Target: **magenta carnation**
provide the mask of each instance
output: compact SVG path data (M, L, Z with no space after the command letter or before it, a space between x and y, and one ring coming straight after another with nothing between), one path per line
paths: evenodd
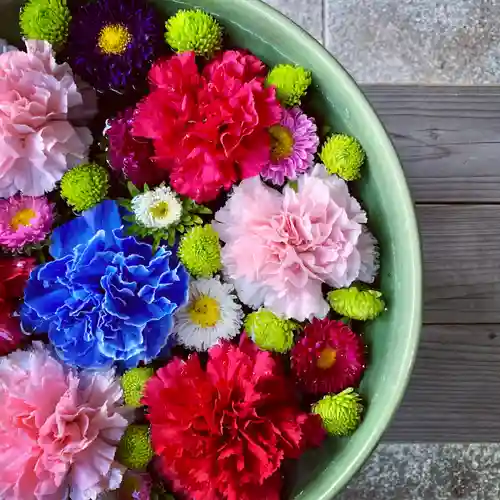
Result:
M299 178L297 193L290 187L284 187L283 194L264 185L258 177L245 180L236 188L224 207L216 213L214 227L225 245L221 251L225 274L233 281L240 298L244 303L254 308L264 305L276 314L301 321L313 317L323 318L330 309L322 294L322 283L338 288L350 286L355 280L373 281L377 268L375 241L366 230L366 215L356 200L350 196L346 182L335 176L328 176L323 165L317 165L312 172Z
M20 249L29 244L38 243L44 240L51 230L53 222L53 205L49 203L45 197L34 197L17 195L7 199L0 199L0 245L12 250Z
M86 158L92 139L90 131L83 127L75 128L68 120L68 114L73 119L78 120L83 112L83 98L77 87L70 68L67 64L57 65L49 43L41 41L27 40L26 45L27 52L16 50L5 52L0 55L0 197L5 198L13 195L19 191L26 195L39 196L53 189L66 170Z
M114 461L116 447L128 423L121 402L122 391L119 382L112 372L75 372L67 370L61 363L49 355L43 344L35 341L31 351L15 351L0 361L0 474L0 498L15 500L37 500L60 499L69 497L73 500L94 500L104 490L118 488L125 469Z
M305 173L312 165L319 143L316 125L314 119L308 117L296 106L289 110L284 108L282 119L279 125L272 126L269 130L271 137L271 159L261 172L262 177L277 185L282 185L286 179L296 180L299 175Z

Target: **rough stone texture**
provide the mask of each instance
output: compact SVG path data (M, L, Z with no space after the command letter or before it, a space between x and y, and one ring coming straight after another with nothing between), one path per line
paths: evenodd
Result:
M339 496L337 500L450 500L454 499L471 500L498 500L500 496L500 444L441 445L415 444L411 445L401 444L390 445L380 445L370 461L361 472L351 483L347 490Z

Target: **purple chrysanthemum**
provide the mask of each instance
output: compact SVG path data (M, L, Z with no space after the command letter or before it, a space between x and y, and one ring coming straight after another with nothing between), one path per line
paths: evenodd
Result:
M53 218L53 207L45 197L35 197L16 195L8 199L0 199L0 245L11 250L18 250L29 244L39 243L44 240L52 228Z
M317 127L313 119L305 115L297 106L296 107L288 110L284 108L281 123L270 128L272 149L270 162L261 172L262 177L276 185L282 185L286 179L295 180L297 176L306 172L312 165L319 143L317 132Z
M164 37L164 27L160 16L154 8L144 0L95 0L78 7L72 14L66 51L67 57L73 70L98 90L103 91L110 89L117 91L122 91L144 81L153 61L161 54L165 46Z

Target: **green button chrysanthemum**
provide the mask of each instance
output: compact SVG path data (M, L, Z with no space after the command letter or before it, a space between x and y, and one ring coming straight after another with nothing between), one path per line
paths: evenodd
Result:
M334 394L329 394L312 406L312 411L321 417L325 429L331 436L349 436L355 431L361 422L361 418L364 408L360 397L351 387L336 395Z
M178 253L179 258L191 275L197 278L208 278L212 276L221 269L222 265L221 260L221 249L218 235L211 225L204 225L206 226L192 228L181 240Z
M268 75L266 81L267 85L274 85L276 88L277 97L284 105L292 107L300 104L302 98L306 93L312 81L312 76L311 72L299 66L295 66L287 64L283 64L275 66Z
M122 437L117 449L117 460L123 465L131 469L140 471L145 470L148 464L153 457L154 453L151 445L149 425L134 425L128 427Z
M165 38L167 42L175 51L180 52L193 51L198 55L210 57L222 47L222 31L220 26L216 20L210 15L198 9L194 10L181 10L166 22L166 31Z
M46 40L53 45L56 49L60 48L65 44L68 34L68 28L71 18L70 12L65 0L30 0L24 6L21 11L20 18L20 26L22 35L28 39Z
M83 211L89 209L103 200L107 194L109 186L109 175L107 169L97 164L90 163L79 165L68 171L63 176L61 182L61 195L66 201L71 206L77 211Z
M280 318L270 311L262 308L261 310L251 313L246 318L244 324L245 330L250 337L261 349L271 351L283 353L287 352L292 348L294 341L294 333L299 328L299 324L294 321Z
M121 379L121 384L123 389L125 405L137 408L142 406L141 400L143 396L144 387L147 382L154 374L154 369L147 367L137 367L129 370L125 372Z
M329 138L323 147L320 157L327 170L331 175L335 174L347 181L353 181L361 178L361 168L365 160L365 153L359 141L353 137L342 134L337 134Z
M334 290L328 293L327 299L332 309L337 313L343 316L356 320L363 321L372 320L379 316L385 309L385 303L382 297L382 293L375 290L359 288L356 285L349 288Z

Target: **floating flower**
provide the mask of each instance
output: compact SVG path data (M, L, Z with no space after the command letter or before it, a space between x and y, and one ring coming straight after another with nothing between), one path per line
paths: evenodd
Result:
M270 139L268 128L280 122L282 111L275 97L275 90L264 86L265 67L259 59L240 51L226 51L204 68L203 73L199 73L194 52L186 52L155 64L150 72L151 92L137 107L133 127L133 136L150 138L154 143L156 164L170 173L170 183L173 189L199 203L214 200L221 190L229 190L233 184L241 179L258 175L270 158Z
M356 386L359 382L365 368L365 347L360 336L356 334L344 323L327 319L321 320L314 319L310 324L305 327L302 336L291 351L291 358L292 370L300 384L308 393L318 395L341 391L351 386Z
M221 340L227 340L239 335L243 316L242 308L236 301L233 285L223 283L217 278L192 281L190 287L190 295L188 304L176 313L174 330L180 343L186 347L202 351L206 350Z
M61 47L65 44L68 34L68 28L71 18L70 11L65 0L30 0L21 8L20 21L21 32L25 39L42 40L47 41L57 49Z
M121 380L124 396L124 400L126 405L138 408L142 406L143 391L146 383L154 374L154 369L147 367L139 367L128 370L124 373Z
M342 134L338 134L330 137L324 145L320 154L320 157L328 173L337 175L347 181L353 181L361 178L361 168L365 160L365 153L360 143L356 138Z
M22 334L17 313L20 301L24 294L24 288L31 271L36 263L34 258L16 257L18 258L0 258L0 356L6 355L17 348L22 338Z
M321 417L325 429L330 435L343 437L351 435L359 426L364 408L359 395L351 387L338 394L331 394L324 397L313 406L312 411Z
M114 118L108 121L104 132L108 140L108 160L111 167L114 171L123 173L124 177L141 189L145 184L155 185L167 179L167 174L165 170L159 169L156 165L154 159L154 149L151 141L144 138L136 138L132 136L132 131L134 108L128 108Z
M292 387L285 377L281 363L269 353L258 350L244 335L238 347L226 342L209 349L206 369L202 368L198 355L194 354L184 361L176 357L147 383L145 401L148 407L148 418L151 423L153 449L159 457L164 476L173 481L174 489L196 500L211 498L250 500L261 499L276 500L280 498L281 479L279 468L285 459L298 457L309 445L319 445L323 435L318 418L301 410Z
M113 460L117 445L128 423L121 402L121 388L113 372L75 372L67 369L58 361L50 356L41 342L35 342L30 351L17 351L0 360L0 402L2 406L0 418L0 489L3 498L14 500L42 500L48 498L70 498L76 500L95 500L104 490L115 489L119 486L125 469Z
M214 17L198 9L191 9L189 10L180 10L166 22L166 31L165 38L167 42L175 51L180 52L192 51L197 54L209 58L216 52L220 50L222 45L222 29Z
M162 53L164 44L161 17L152 5L143 0L97 0L78 6L73 15L67 45L67 53L69 61L74 71L100 91L112 90L121 91L142 84L153 61Z
M301 100L305 95L312 82L312 77L311 72L299 66L295 66L288 64L281 64L276 66L272 69L267 77L266 84L276 87L277 96L280 101L285 105L290 107L300 105Z
M40 243L46 238L52 227L53 221L53 205L49 203L45 197L34 197L17 195L7 199L0 199L0 245L10 250L21 250L25 245Z
M261 349L283 353L287 352L292 348L294 341L294 334L301 326L294 321L280 318L270 311L265 309L261 309L246 316L244 324L245 330L250 337Z
M316 125L313 119L309 118L298 108L293 108L289 110L284 109L282 119L279 125L272 126L269 130L271 137L271 159L268 165L261 172L262 177L277 185L282 185L286 179L296 180L299 175L304 173L312 167L314 158L319 144Z
M53 56L50 44L42 41L26 40L27 52L16 50L0 53L0 198L6 198L15 194L19 191L28 196L40 196L53 189L66 170L86 159L92 139L90 131L84 127L74 127L68 120L68 116L77 121L83 111L84 100L77 87L70 68L67 64L58 65Z
M385 309L385 304L380 291L361 288L357 286L353 286L345 289L334 290L328 293L327 299L332 309L337 313L343 316L356 320L363 321L372 320L379 316Z
M148 362L158 356L164 347L168 347L173 315L178 307L186 304L188 293L188 275L183 266L175 260L170 249L162 247L153 253L151 245L123 235L121 220L116 202L107 200L53 231L51 240L50 253L55 260L35 268L25 289L25 303L20 313L25 331L47 332L59 356L68 364L81 367L98 368L118 362L126 367L136 366L140 360Z
M71 206L78 211L88 210L99 203L106 197L109 186L109 175L107 170L103 167L94 163L85 163L77 166L65 173L61 181L61 197Z
M131 206L137 222L148 228L159 229L165 229L172 225L176 225L180 221L182 214L182 204L174 192L168 187L163 185L151 190L149 190L135 196L132 200Z
M140 471L144 471L153 457L153 451L151 446L149 425L130 425L124 433L118 446L116 458L123 465L130 469Z
M335 288L349 286L356 280L373 281L377 269L376 246L371 236L365 235L366 216L357 201L350 196L346 183L340 178L327 176L323 166L317 165L311 173L299 177L297 191L286 185L282 194L264 185L258 177L245 180L236 188L224 207L215 214L214 228L225 245L222 250L223 271L233 281L240 300L256 310L263 305L277 315L302 321L312 317L322 318L328 313L329 307L323 296L322 289L323 282Z
M212 276L221 269L222 265L221 260L221 249L218 235L211 225L206 225L202 227L196 227L192 229L182 238L179 246L178 255L181 261L192 276L196 277L207 278Z

